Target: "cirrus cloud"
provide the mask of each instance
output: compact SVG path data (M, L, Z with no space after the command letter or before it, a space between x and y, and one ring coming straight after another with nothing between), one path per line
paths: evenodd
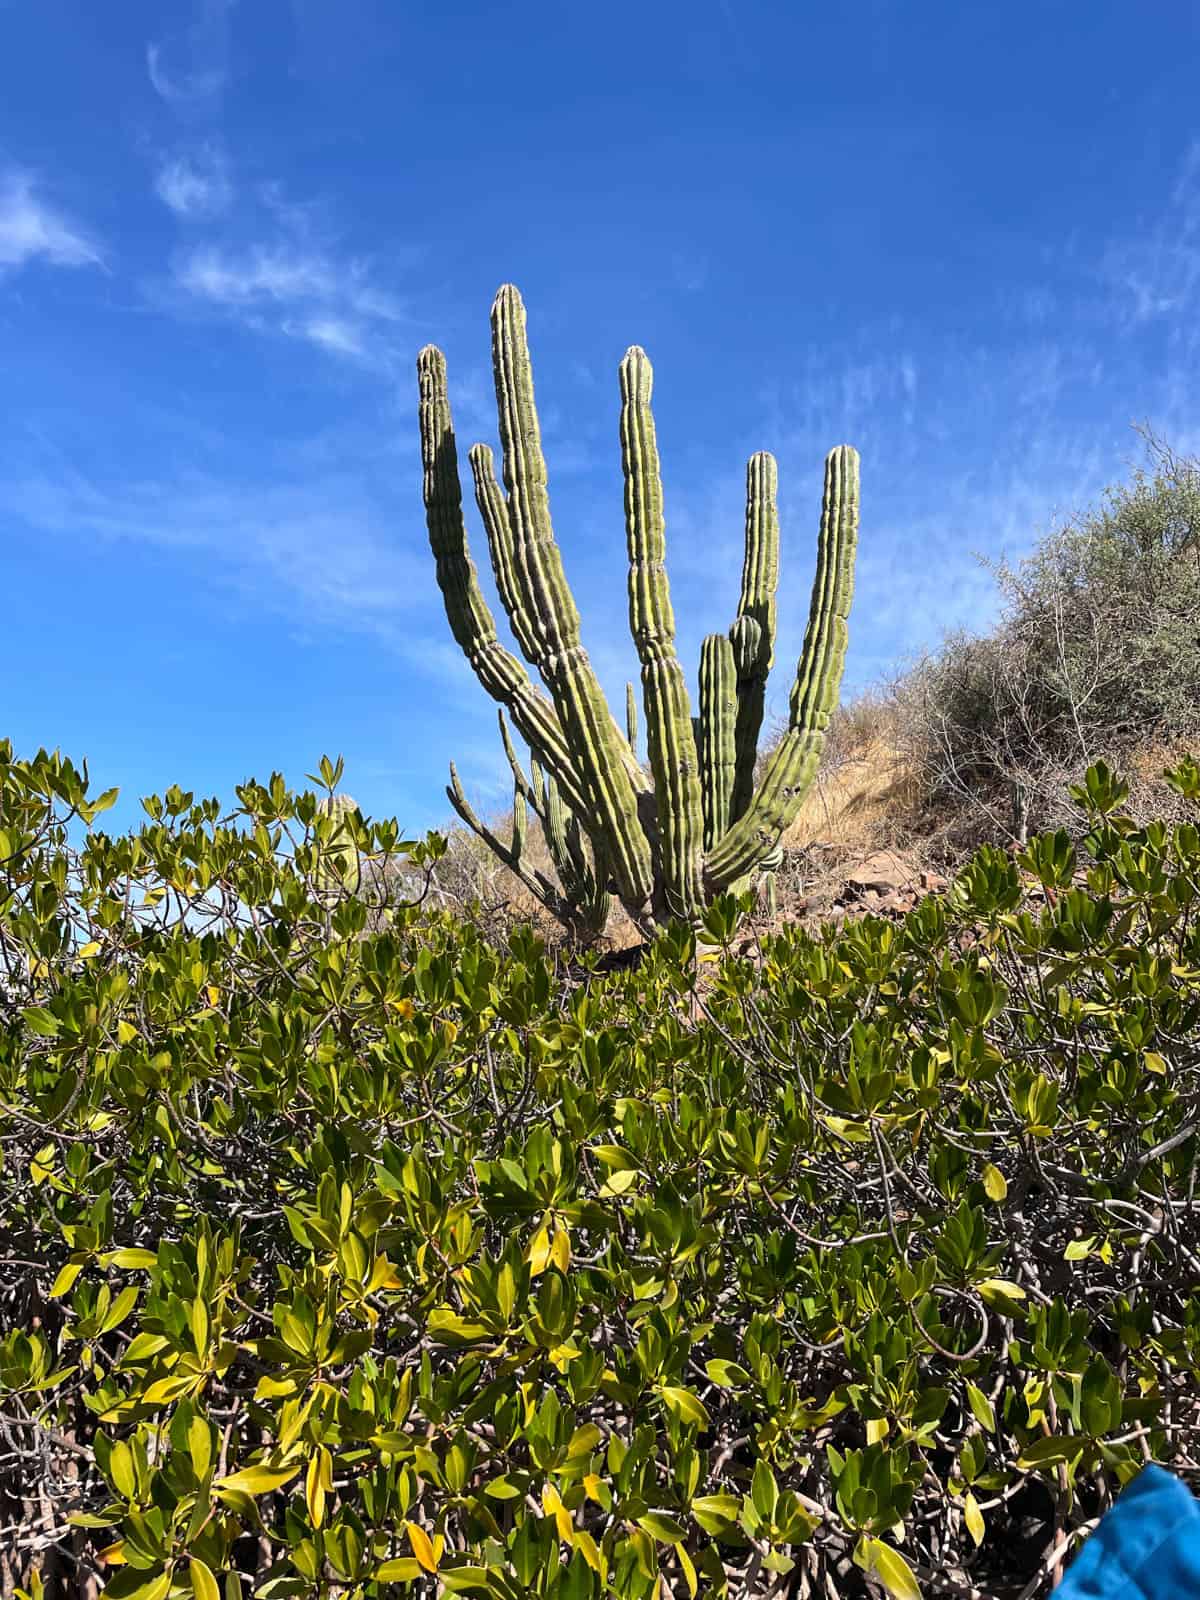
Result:
M19 269L36 260L42 260L59 267L104 266L103 259L98 247L81 227L40 197L33 175L20 170L12 170L0 177L0 272Z

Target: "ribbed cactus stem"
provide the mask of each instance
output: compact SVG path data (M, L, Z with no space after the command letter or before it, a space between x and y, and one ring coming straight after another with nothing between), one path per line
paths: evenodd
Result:
M477 571L471 558L462 509L456 445L447 391L445 358L436 347L426 346L418 357L420 400L419 412L427 528L450 628L485 690L510 711L518 730L562 782L573 803L584 804L572 767L568 746L555 709L533 685L519 662L499 643L493 616L479 587Z
M708 851L729 827L736 758L737 679L734 648L726 635L714 634L704 638L701 651L700 680L700 755L704 813L704 843Z
M476 502L485 528L497 589L517 642L527 660L541 671L542 662L538 654L539 636L524 605L516 574L513 542L505 497L495 477L493 453L488 445L480 443L473 446L469 453L475 487ZM644 788L644 782L634 756L626 762L636 789Z
M638 747L638 713L636 696L633 682L626 682L626 737L631 751L636 759Z
M557 861L569 861L570 857L567 842L567 815L557 783L551 776L546 784L546 809L543 825L548 845L553 859Z
M629 565L630 626L642 668L648 760L654 777L664 898L667 909L675 918L692 919L703 910L703 817L699 766L685 676L674 646L675 625L665 564L666 550L661 478L651 403L653 372L643 349L631 346L620 366L621 417L620 425Z
M513 820L512 829L512 852L519 860L523 854L527 838L528 824L527 806L524 791L518 784L514 784Z
M513 775L515 792L520 793L539 816L540 809L532 787L523 770L512 743L503 709L498 711L498 719L502 743L509 766Z
M518 644L527 660L535 667L538 663L536 630L528 614L523 608L514 568L512 541L504 495L495 477L493 452L486 444L476 443L469 451L477 507L484 525L498 593Z
M318 894L325 901L336 900L344 893L353 894L357 892L361 879L361 864L350 820L358 808L352 797L344 794L335 794L322 799L317 806L318 815L334 819L330 840L317 844L318 860L313 875Z
M776 624L776 594L779 572L779 526L777 508L777 468L773 455L761 451L752 456L747 466L744 559L737 621L731 634L737 658L738 674L737 758L732 803L732 820L741 816L751 800L758 743L763 719L766 686L773 659ZM752 620L758 626L755 634L745 625Z
M716 895L754 869L776 845L797 811L816 773L828 723L836 705L846 653L859 513L859 462L856 450L841 445L827 456L817 564L807 629L791 698L789 727L770 757L760 785L747 811L733 825L705 859L708 892Z
M547 789L544 771L535 756L531 756L530 768L531 784L531 802L540 819L545 816L547 803Z
M550 518L546 469L541 447L523 305L515 288L508 284L500 289L492 311L493 363L514 573L522 608L530 620L531 640L570 751L574 774L587 804L592 836L610 862L625 905L649 911L655 886L650 846L639 820L637 797L621 739L581 640L578 612L568 586Z

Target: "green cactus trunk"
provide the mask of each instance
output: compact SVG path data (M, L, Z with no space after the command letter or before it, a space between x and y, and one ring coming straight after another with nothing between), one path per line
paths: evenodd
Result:
M576 781L583 791L596 844L610 865L622 899L641 918L651 913L655 884L651 848L640 824L637 798L629 770L627 742L622 740L581 641L578 611L568 586L550 519L546 469L541 447L522 301L514 288L505 285L497 295L492 314L493 360L514 577L540 671L550 693L568 746Z
M755 765L765 703L766 686L773 661L776 626L776 593L779 569L779 527L776 502L777 475L774 457L761 451L751 458L747 471L745 550L738 618L731 635L737 661L738 679L737 691L736 768L731 806L732 821L744 814L753 794Z
M662 898L669 915L682 920L694 920L703 912L703 817L699 766L686 681L674 647L675 626L665 565L665 535L661 480L653 419L650 409L652 370L643 350L633 346L620 364L621 436L629 565L630 627L642 666L643 701L646 715L647 749L656 792Z
M737 678L734 647L727 636L715 634L707 636L702 644L700 674L700 747L705 823L704 843L707 851L725 833L730 821L736 768Z

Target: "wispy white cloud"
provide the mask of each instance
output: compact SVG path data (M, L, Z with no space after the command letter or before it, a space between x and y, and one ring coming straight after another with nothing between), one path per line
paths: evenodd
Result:
M42 260L59 267L103 266L102 253L83 228L40 197L33 176L20 170L12 170L0 177L0 272L19 269L33 261Z
M215 146L209 145L193 154L176 155L163 160L155 180L155 189L160 198L177 216L190 221L208 220L227 211L233 197L233 189L223 154Z
M335 354L352 357L363 357L367 352L365 334L362 326L333 315L317 315L297 322L285 321L282 325L282 331L290 336L304 339Z
M299 254L285 246L257 247L240 257L209 245L188 252L175 266L175 283L192 296L234 309L269 302L283 303L303 299L330 299L338 293L338 276L328 261Z
M221 94L228 80L229 17L236 0L201 0L196 19L189 28L169 39L149 42L146 48L147 73L154 91L173 108L184 111Z
M100 483L73 464L65 452L56 452L53 461L28 462L24 471L6 474L3 495L10 517L44 537L89 544L98 539L149 546L202 556L210 580L298 621L331 622L384 637L434 592L426 560L397 543L389 515L352 473L336 472L312 475L300 482L240 481L194 471L172 478L142 478L116 484Z
M284 239L238 251L208 245L196 247L177 258L173 270L174 286L190 300L236 318L254 329L306 340L330 354L386 362L389 356L385 328L404 319L402 302L372 282L366 262L342 258Z
M1103 273L1117 293L1119 306L1125 317L1136 324L1177 315L1194 302L1200 289L1200 141L1196 141L1187 153L1165 210L1130 237L1113 241L1103 259Z
M147 70L152 86L163 100L174 105L186 104L216 95L223 89L227 76L224 68L176 75L167 71L161 47L152 43L147 46Z

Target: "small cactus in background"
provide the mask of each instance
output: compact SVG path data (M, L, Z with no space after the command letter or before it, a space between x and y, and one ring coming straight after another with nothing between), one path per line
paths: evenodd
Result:
M859 465L855 450L841 445L827 456L817 564L807 630L791 698L789 724L755 788L754 771L775 639L779 541L774 458L759 452L748 463L744 569L738 611L729 634L706 638L701 658L699 716L694 718L674 642L675 626L666 571L662 486L651 407L652 369L643 349L632 346L620 364L620 424L629 568L630 625L640 665L649 775L637 761L637 705L629 692L624 733L616 724L582 643L579 617L553 533L521 297L513 286L503 286L492 308L492 342L504 488L497 482L491 449L477 443L468 456L498 591L517 644L546 687L538 690L519 660L501 644L469 550L443 354L429 345L418 356L424 495L430 541L451 630L487 692L505 709L532 752L534 783L528 783L511 753L516 793L539 814L563 885L557 900L566 912L587 904L591 919L603 912L609 880L635 923L649 933L671 917L696 923L717 894L740 889L778 858L778 844L815 776L844 665L858 525ZM509 865L522 858L515 826L512 846L502 846L470 813L452 768L451 798L460 814Z
M344 894L353 894L358 891L361 879L359 852L346 822L358 809L356 802L347 794L333 794L321 800L317 805L318 816L335 818L331 839L317 844L318 858L313 877L318 896L326 904L334 902Z

